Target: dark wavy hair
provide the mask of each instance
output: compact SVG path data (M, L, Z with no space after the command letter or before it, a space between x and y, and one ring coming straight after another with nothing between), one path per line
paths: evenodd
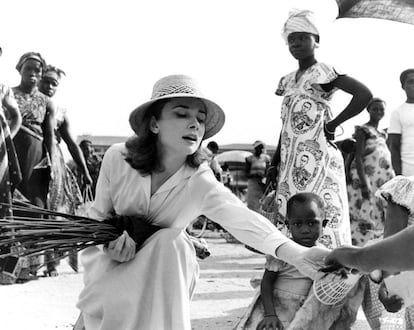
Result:
M129 163L131 167L139 171L142 175L146 175L150 174L154 171L163 171L164 169L161 163L160 154L162 152L157 145L158 139L158 134L153 133L150 129L151 118L153 117L157 120L160 118L162 110L169 99L164 99L154 102L146 111L143 118L143 129L141 135L135 135L128 139L125 144L127 151L124 159ZM203 162L208 159L207 153L200 146L196 152L187 156L186 163L191 167L196 168Z

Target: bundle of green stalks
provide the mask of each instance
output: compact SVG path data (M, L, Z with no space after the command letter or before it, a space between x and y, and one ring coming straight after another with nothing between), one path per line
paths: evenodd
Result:
M13 201L12 208L13 216L0 219L0 258L11 256L19 257L44 255L49 251L53 250L60 260L72 252L77 252L89 247L108 243L121 235L125 229L137 244L137 251L147 238L161 228L148 222L144 216L127 216L115 215L104 220L100 221L86 217L47 210L22 201Z

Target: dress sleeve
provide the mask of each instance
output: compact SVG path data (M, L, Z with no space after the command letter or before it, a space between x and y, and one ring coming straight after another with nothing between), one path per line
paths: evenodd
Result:
M286 77L282 77L279 82L277 89L275 92L276 95L281 96L285 95L286 91L287 78Z
M407 209L410 215L414 214L414 176L407 177L399 175L395 177L381 186L382 187L376 191L376 196L401 206Z
M265 269L271 271L275 272L279 272L286 264L286 262L268 255L266 258Z
M290 240L284 235L267 219L261 215L251 210L225 186L217 181L211 173L204 173L197 184L197 190L194 190L194 194L204 194L200 197L201 203L201 214L203 214L213 221L218 223L233 235L240 241L266 254L274 256L277 248Z
M312 88L313 87L322 92L326 92L319 86L321 85L328 84L332 82L338 78L338 76L345 75L344 73L339 70L338 70L331 65L324 63L318 63L318 74L315 80L312 84Z
M389 127L387 131L388 134L402 134L402 130L399 111L395 110L391 113L391 114Z
M102 163L97 182L95 199L90 208L87 212L87 216L94 219L100 220L104 220L113 210L113 203L111 198L110 189L110 175L112 167L116 167L114 163L116 160L117 153L110 147L105 154Z

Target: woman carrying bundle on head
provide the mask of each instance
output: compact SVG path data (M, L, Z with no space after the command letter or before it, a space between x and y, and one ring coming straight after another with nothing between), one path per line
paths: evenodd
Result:
M132 215L143 214L151 223L163 227L148 238L137 253L133 239L126 233L103 248L93 247L86 249L82 256L85 286L80 295L77 306L81 310L87 330L98 329L148 330L157 329L190 330L190 303L199 270L193 246L185 230L189 223L202 214L221 225L243 243L295 265L302 272L313 279L319 275L317 269L328 250L318 247L306 248L286 238L265 218L249 209L227 188L215 178L201 152L201 142L215 135L224 125L224 112L218 105L202 95L194 79L183 75L175 75L161 78L154 86L151 100L139 106L130 114L130 123L136 135L123 144L113 145L105 154L97 185L95 200L89 212L90 218L105 219L109 214Z

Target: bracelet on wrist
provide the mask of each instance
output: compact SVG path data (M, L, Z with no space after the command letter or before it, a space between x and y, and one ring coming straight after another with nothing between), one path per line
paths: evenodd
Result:
M264 314L264 317L277 317L277 315L275 314Z

